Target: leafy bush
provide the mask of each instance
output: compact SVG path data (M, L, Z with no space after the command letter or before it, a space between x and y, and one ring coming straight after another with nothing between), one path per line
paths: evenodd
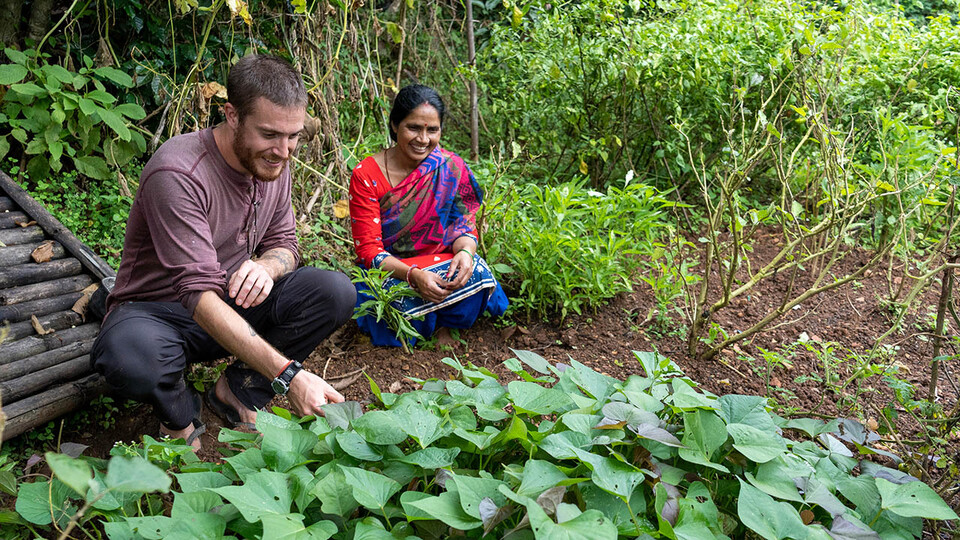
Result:
M120 90L132 88L134 82L128 74L111 67L94 67L92 59L84 56L82 68L73 72L55 63L48 63L49 56L33 50L22 52L7 47L4 52L12 63L0 65L0 85L10 86L0 97L0 131L5 132L0 141L0 159L11 150L11 140L22 146L17 155L31 156L26 164L26 171L35 180L45 179L62 169L65 161L86 177L101 180L114 178L111 167L122 167L146 150L146 143L142 134L130 125L130 121L145 118L145 112L137 103L118 103L117 97L107 91L106 83Z
M631 290L634 274L644 264L639 255L653 252L653 242L666 226L661 209L674 205L655 189L638 181L621 187L610 186L603 192L587 190L582 180L569 182L554 187L516 183L504 192L489 194L487 199L496 201L490 211L496 221L484 233L487 259L506 264L512 272L502 275L502 282L511 294L511 300L516 309L524 309L528 314L558 312L562 318L571 313L581 314L584 308L595 308L618 293Z
M701 391L671 361L655 353L635 353L646 374L618 381L575 361L554 365L533 353L520 351L504 364L521 378L503 385L489 370L445 359L458 372L457 380L423 380L421 390L399 395L383 392L371 381L378 408L364 414L357 402L325 405L325 418L296 418L280 409L257 416L258 435L223 430L220 437L239 451L218 464L196 462L184 446L147 439L143 449L117 447L104 475L102 463L47 454L56 478L20 484L17 509L22 519L42 527L57 518L60 527L102 519L107 535L116 538L222 537L277 538L287 535L314 538L424 538L471 537L613 539L619 537L712 539L755 535L765 538L920 537L924 518L956 520L957 516L931 488L905 474L854 456L843 440L864 456L887 452L870 446L877 436L851 420L782 419L768 412L766 398L740 395L715 396ZM167 490L171 479L144 459L180 469L169 518L153 496L143 504L140 493Z

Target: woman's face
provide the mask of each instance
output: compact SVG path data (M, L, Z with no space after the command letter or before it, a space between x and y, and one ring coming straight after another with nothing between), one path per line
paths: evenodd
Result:
M415 109L397 125L392 126L397 134L396 146L402 156L415 164L420 162L427 157L438 144L441 133L441 124L438 112L434 107L428 104L422 104Z

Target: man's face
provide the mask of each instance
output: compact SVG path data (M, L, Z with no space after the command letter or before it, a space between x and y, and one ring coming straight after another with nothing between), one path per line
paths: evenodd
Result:
M233 119L228 113L228 121L234 129L233 151L246 172L263 181L274 181L279 177L292 154L295 150L304 127L305 111L304 107L281 107L262 97L257 99L251 111L241 121L234 110Z

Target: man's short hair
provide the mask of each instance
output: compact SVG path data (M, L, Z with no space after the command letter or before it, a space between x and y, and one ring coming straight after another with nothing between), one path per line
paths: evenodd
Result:
M285 60L276 56L251 54L240 59L231 69L228 75L227 86L228 100L237 110L241 122L251 112L257 99L263 97L279 107L307 106L307 94L301 75Z

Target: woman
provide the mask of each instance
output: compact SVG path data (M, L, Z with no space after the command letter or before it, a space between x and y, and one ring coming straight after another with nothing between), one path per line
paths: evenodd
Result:
M394 101L389 124L392 146L360 162L353 171L350 186L350 213L354 245L359 264L366 268L379 268L392 272L386 288L405 281L419 296L403 298L396 306L422 336L429 337L439 328L469 328L485 309L493 316L502 316L509 302L484 260L477 255L476 213L482 203L482 192L462 158L438 146L446 108L435 90L419 84L401 89ZM369 315L357 319L361 329L370 334L375 345L401 345L393 330ZM358 306L369 298L358 285Z

